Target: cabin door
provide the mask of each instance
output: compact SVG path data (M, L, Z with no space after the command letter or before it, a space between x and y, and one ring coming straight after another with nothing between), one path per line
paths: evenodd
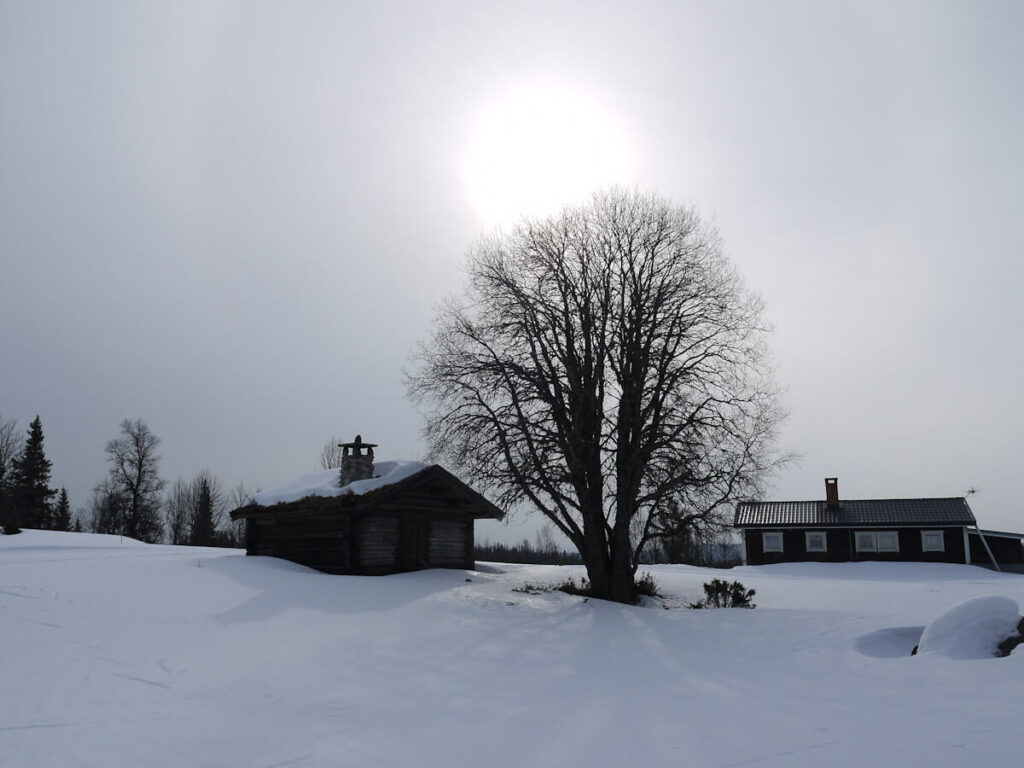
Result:
M399 567L403 570L414 570L429 567L429 522L418 516L408 515L401 519L399 529Z

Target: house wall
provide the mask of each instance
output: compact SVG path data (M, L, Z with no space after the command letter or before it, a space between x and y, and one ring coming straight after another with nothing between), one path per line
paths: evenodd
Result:
M922 528L880 528L876 527L844 528L744 529L748 565L756 565L791 562L903 561L964 563L963 527L943 528L935 525ZM899 553L886 553L857 552L854 545L854 532L866 530L896 530L899 535ZM921 530L944 530L945 552L923 552L922 547ZM783 530L783 552L763 552L762 533L767 530ZM807 552L805 534L809 530L826 532L828 552Z
M998 563L1002 565L1016 565L1024 563L1024 547L1019 539L1010 537L1004 537L988 534L984 537ZM990 558L981 540L976 532L968 531L969 543L972 563L984 566L990 565Z

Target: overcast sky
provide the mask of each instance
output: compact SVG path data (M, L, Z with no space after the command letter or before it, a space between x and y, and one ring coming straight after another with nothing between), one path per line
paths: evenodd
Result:
M579 198L595 185L618 182L693 205L717 223L730 256L767 304L780 383L788 388L782 446L805 457L776 478L772 499L824 498L823 477L838 476L841 497L960 496L971 486L981 490L969 500L983 527L1024 531L1020 395L1024 369L1022 278L1024 146L1024 5L1017 3L554 3L227 3L204 0L192 3L0 3L0 412L23 426L40 414L56 486L66 485L76 508L105 473L103 446L124 418L143 418L162 440L162 475L170 481L208 467L227 485L268 488L318 467L319 449L330 435L377 441L379 458L419 458L421 419L405 397L401 371L414 344L427 333L435 304L461 285L460 265L468 245L493 226ZM519 538L533 527L520 523L494 537Z

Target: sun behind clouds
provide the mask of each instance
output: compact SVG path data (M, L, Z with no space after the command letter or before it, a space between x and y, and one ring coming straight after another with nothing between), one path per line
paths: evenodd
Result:
M469 199L485 226L507 225L526 215L533 216L553 213L564 205L583 201L594 190L611 184L632 185L634 180L633 163L628 139L618 120L600 101L580 88L553 81L535 81L504 90L482 106L472 131L464 157L463 176Z

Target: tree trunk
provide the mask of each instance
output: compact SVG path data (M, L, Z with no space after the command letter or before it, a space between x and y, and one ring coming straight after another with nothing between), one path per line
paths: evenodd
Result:
M603 520L597 524L588 526L584 533L584 545L580 550L587 570L591 595L596 598L631 604L634 600L634 569L628 531L615 530L610 541L604 537Z
M613 530L610 543L611 553L611 592L610 599L617 602L633 603L635 598L634 589L634 577L635 569L633 561L633 553L629 533L629 525L626 521L631 520L632 516L618 518Z
M618 540L613 540L613 547L611 577L611 588L610 599L614 601L632 604L635 600L634 587L634 570L632 562L632 552L627 538L624 546Z
M584 526L584 545L580 550L587 572L592 596L603 599L612 599L611 563L609 557L603 534L603 530L599 529L595 531L595 524Z

